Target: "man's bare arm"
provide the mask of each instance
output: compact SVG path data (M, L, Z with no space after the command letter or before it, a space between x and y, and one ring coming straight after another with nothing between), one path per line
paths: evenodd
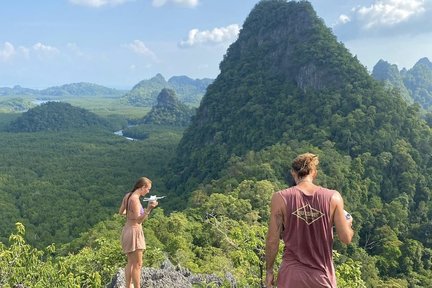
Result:
M340 240L344 243L347 244L351 243L354 232L351 227L352 223L352 218L347 220L345 217L344 208L344 202L340 194L337 191L333 196L331 200L331 206L335 207L333 219L334 219L334 223L336 227L336 231Z
M279 247L280 237L282 231L283 223L283 211L282 206L283 200L279 193L274 193L272 197L271 204L271 210L269 223L269 227L267 235L265 253L266 267L267 273L273 272L274 265L275 259L277 255Z

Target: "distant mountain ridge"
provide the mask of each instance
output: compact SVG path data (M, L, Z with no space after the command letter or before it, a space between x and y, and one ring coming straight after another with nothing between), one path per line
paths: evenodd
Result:
M28 88L24 88L18 85L17 85L12 88L6 87L0 87L0 96L28 96L37 95L39 92L39 90L32 89Z
M151 107L157 104L157 97L162 89L165 88L171 89L175 91L177 96L182 103L192 106L198 106L207 88L213 81L213 79L206 78L200 79L192 79L186 76L173 76L167 82L165 79L160 73L149 79L143 80L137 84L127 93L122 98L128 103L135 106L142 106Z
M100 95L118 97L124 93L124 91L106 87L97 84L84 82L79 83L65 84L66 85L52 87L45 89L39 91L40 94L46 96L62 97L71 96L79 96L84 97L89 96Z
M372 75L376 80L383 81L387 87L393 87L399 90L402 97L411 102L417 103L424 109L431 110L432 104L432 64L426 56L417 61L415 65L409 70L405 69L399 70L397 64L391 64L388 62L380 59L373 69Z
M40 90L36 89L26 88L17 85L12 88L6 87L0 87L0 96L23 96L46 97L66 97L70 96L79 97L84 97L100 95L116 97L119 97L125 93L125 91L106 87L98 84L83 82L75 83L67 84L59 86L55 86Z
M143 80L138 83L130 90L121 90L107 87L92 83L83 82L67 84L59 86L55 86L40 90L36 89L26 88L17 85L12 88L6 87L0 87L0 96L17 97L22 97L24 96L44 98L79 97L103 96L114 97L120 97L126 102L133 106L140 106L151 107L157 104L157 96L163 88L173 89L180 100L179 101L187 105L197 107L206 91L207 87L215 80L210 78L194 79L184 75L180 76L173 76L167 81L160 73L151 78Z

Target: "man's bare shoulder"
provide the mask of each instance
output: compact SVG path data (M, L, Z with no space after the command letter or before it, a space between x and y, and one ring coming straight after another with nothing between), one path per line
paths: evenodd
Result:
M280 190L274 193L275 194L279 194L282 198L283 196L284 195L290 194L292 193L296 193L296 189L293 187L289 187L287 188L286 188L282 190Z
M280 190L282 191L278 191L274 193L273 193L271 201L271 205L272 209L277 210L282 210L282 207L283 209L285 203L285 199L284 199L283 195L285 192L285 190Z
M334 190L332 190L333 192L332 198L331 199L332 201L337 203L342 201L343 203L343 199L341 195L338 191Z

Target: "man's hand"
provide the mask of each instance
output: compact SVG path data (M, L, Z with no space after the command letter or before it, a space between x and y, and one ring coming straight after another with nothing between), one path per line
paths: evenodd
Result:
M268 288L273 288L274 282L274 275L273 270L269 270L271 271L267 271L266 274L265 287Z

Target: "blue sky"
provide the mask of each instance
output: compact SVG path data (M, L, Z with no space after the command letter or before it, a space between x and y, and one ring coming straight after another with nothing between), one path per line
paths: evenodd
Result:
M11 87L15 85L39 89L76 82L91 82L109 87L128 89L143 79L149 79L159 72L167 79L172 76L186 75L192 78L215 78L219 72L218 66L229 45L235 40L243 22L258 0L24 0L10 0L0 2L0 87ZM312 0L311 2L318 14L334 32L339 39L370 71L380 58L408 69L423 56L432 60L432 0Z

